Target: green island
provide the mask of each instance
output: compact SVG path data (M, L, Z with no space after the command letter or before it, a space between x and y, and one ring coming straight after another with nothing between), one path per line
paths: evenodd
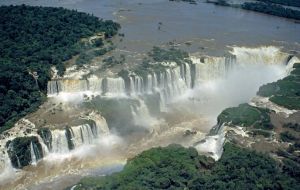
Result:
M168 1L182 2L186 2L192 4L197 4L196 0L170 0Z
M77 62L78 65L86 63L88 58L84 53L94 47L101 48L94 52L97 55L101 55L108 51L103 45L102 39L110 38L117 34L120 25L110 20L107 21L101 20L92 15L62 8L42 7L36 7L22 5L18 6L0 6L0 13L0 80L0 133L12 127L16 121L27 114L36 110L46 99L47 83L51 76L51 67L55 65L58 75L62 75L65 70L65 66L64 62L70 59L74 56L80 54L80 58ZM96 34L103 35L101 39L96 40L91 44L87 43L84 39Z
M160 47L155 46L147 53L147 57L144 58L141 64L137 66L134 70L134 72L141 76L148 76L146 75L152 72L158 72L162 71L171 66L159 64L156 63L163 62L173 62L179 65L191 61L187 58L189 58L189 56L187 52L177 48L171 47L169 49L165 49Z
M266 3L271 3L283 5L288 6L300 7L300 1L294 0L256 0L258 1Z
M300 20L300 11L284 7L280 5L271 3L259 2L255 3L251 3L245 2L241 7L246 10L256 11L259 12L276 16L278 16L293 19Z
M254 11L258 12L275 16L283 17L291 19L300 20L300 11L292 7L300 7L300 3L299 1L287 0L289 1L283 0L261 0L245 2L240 2L225 0L208 0L205 2L210 3L212 3L216 5L224 6L228 6L236 8L241 8L247 10Z
M245 104L241 104L237 107L228 108L222 111L220 115L218 116L217 120L219 125L225 124L231 126L236 126L245 127L251 134L255 136L257 135L261 135L265 137L269 137L271 136L271 132L274 128L273 124L271 123L270 116L271 111L267 109L259 108L250 105L246 103Z
M228 123L226 124L236 125L244 127L249 127L253 126L257 128L272 128L271 124L270 123L270 118L269 116L270 110L255 107L251 106L248 104L240 104L238 107L228 108L223 111L222 112L218 117L217 119L219 124Z
M285 162L284 167L267 155L239 147L231 143L226 143L224 147L224 152L220 160L216 162L210 158L203 156L199 156L197 152L194 148L185 148L179 145L170 145L164 148L153 148L142 153L134 158L129 160L122 171L105 177L88 177L84 178L76 185L75 190L113 189L206 189L300 189L300 184L299 177L288 171L286 168L292 168L294 163Z
M279 105L289 109L294 109L299 110L300 108L300 64L296 63L295 65L294 63L293 69L290 74L290 75L282 79L275 82L264 85L260 87L258 93L257 91L257 95L265 97L270 97L269 100Z

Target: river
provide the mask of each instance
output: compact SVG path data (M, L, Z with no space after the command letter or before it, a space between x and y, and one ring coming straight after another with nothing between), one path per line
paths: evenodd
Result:
M36 6L46 6L63 7L89 13L104 19L111 19L121 24L122 28L120 32L125 35L122 41L117 41L117 51L144 53L148 52L153 46L167 46L171 43L191 53L198 53L206 55L222 56L235 46L257 47L262 46L274 46L281 47L285 52L295 51L300 52L300 25L291 20L233 8L214 5L200 2L196 5L180 2L170 2L166 0L154 0L150 1L142 0L2 0L0 4L4 5L15 4L24 4ZM96 153L97 157L103 156L103 160L94 158L92 154L82 160L74 158L68 160L68 164L60 163L56 166L46 166L47 160L35 167L26 167L27 177L18 180L24 182L30 178L36 178L40 180L33 180L24 186L17 184L11 184L6 187L8 189L12 188L47 189L62 189L78 181L84 175L104 175L121 169L126 158L134 156L142 150L153 146L157 146L180 141L184 144L189 144L185 138L179 139L177 135L183 135L186 125L197 126L206 125L211 122L197 115L198 119L187 117L189 121L175 122L177 116L182 115L182 111L173 115L169 124L173 122L174 129L168 128L159 134L152 134L144 138L135 137L143 142L137 145L133 143L128 146L121 145L111 156L115 156L115 160L111 161L109 156L104 160L105 152L100 154ZM233 87L242 87L248 79L248 75L237 74L227 81L209 85L198 91L196 96L204 91L208 91L207 96L217 105L218 112L229 105L234 105L246 101L255 94L257 88L263 82L256 80L247 84L251 87L241 92ZM251 74L257 79L271 69L266 66L257 74ZM270 82L278 78L274 69L274 75L265 76L264 82ZM236 100L230 103L223 101L226 95L226 100ZM255 67L250 71L254 73L259 68ZM218 90L214 90L214 86L223 87ZM204 135L199 132L195 139ZM100 150L99 146L89 153ZM240 94L239 98L232 98L236 94ZM249 73L248 69L242 72ZM217 94L223 94L219 96L213 97ZM198 111L203 114L203 109ZM210 107L209 103L205 106ZM231 92L227 93L229 88Z

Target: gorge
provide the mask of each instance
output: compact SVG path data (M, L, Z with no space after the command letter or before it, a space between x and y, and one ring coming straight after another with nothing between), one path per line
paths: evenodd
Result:
M148 74L141 76L129 70L121 72L128 75L117 73L113 76L102 78L92 75L85 79L72 79L66 78L54 79L48 82L48 102L46 102L47 109L38 111L39 118L33 115L19 121L13 129L2 134L1 146L4 153L2 160L3 175L7 175L6 171L13 171L12 167L21 169L29 166L34 168L49 162L65 162L69 159L75 158L79 160L94 154L98 154L99 149L107 147L113 152L121 147L126 148L125 155L134 155L143 150L158 145L165 146L171 143L180 143L185 146L193 146L203 154L212 156L216 160L220 158L224 141L225 133L221 128L214 132L208 129L215 125L217 115L225 108L245 102L249 102L251 98L255 96L257 89L263 84L274 81L288 75L294 63L300 61L297 57L280 51L280 49L273 47L250 48L234 47L227 57L201 57L191 56L179 65L175 62L149 63ZM51 120L51 116L57 119L61 113L75 116L60 122ZM171 117L180 117L179 114L190 115L187 119L180 118L181 122ZM159 64L164 65L159 71L151 70L153 66ZM196 113L203 115L199 118L192 115ZM49 110L48 105L55 105L53 109ZM85 155L76 153L83 150ZM15 128L24 130L14 132ZM139 146L136 141L143 141ZM40 116L45 119L40 121ZM245 92L239 92L242 88ZM108 141L108 145L103 141ZM193 124L193 120L197 122Z
M298 184L297 175L286 162L295 164L294 168L298 167L298 149L299 97L299 26L292 22L275 18L202 3L197 1L197 5L180 2L173 2L158 0L153 2L139 1L44 1L29 1L25 4L48 6L61 6L71 9L77 9L107 19L113 19L114 22L101 20L100 33L96 26L80 37L74 32L74 46L70 46L70 56L55 63L47 62L49 51L41 52L43 62L35 63L33 55L29 65L20 68L24 75L30 73L28 80L41 99L34 109L25 113L19 110L20 116L13 124L11 128L5 128L0 134L0 189L73 189L96 188L98 181L101 188L113 188L113 181L125 183L121 178L100 177L107 175L118 176L127 175L127 168L133 166L130 172L149 171L142 166L135 171L133 163L153 164L148 160L163 163L155 166L157 171L164 172L165 162L175 167L167 157L175 157L178 151L179 155L173 160L192 170L185 172L175 170L175 175L185 179L195 170L180 159L193 163L196 158L195 167L204 171L214 171L230 160L231 156L244 158L255 153L250 151L255 150L272 156L276 163L263 156L257 156L258 164L265 162L267 167L276 167L275 176L280 176L282 171L291 173L281 176L291 176L291 185ZM163 179L152 185L159 189L167 186L193 189L199 186L189 186L191 181L178 185L170 179ZM219 183L208 180L207 184L217 184L206 188L217 187ZM14 64L23 59L14 59L17 54L10 57ZM129 173L137 179L144 176L134 173ZM37 66L46 63L45 71ZM245 162L245 167L254 164L250 162ZM222 178L217 174L210 174L216 178ZM156 153L163 159L157 161ZM64 55L64 48L57 56ZM3 55L3 62L10 63ZM279 28L275 27L269 23L275 23ZM102 39L97 42L90 39ZM195 181L200 182L204 179L200 178ZM137 187L128 185L119 187ZM57 8L63 12L68 10ZM177 11L183 13L179 17ZM42 73L46 73L45 81ZM71 13L77 15L77 10ZM122 29L116 22L121 23Z

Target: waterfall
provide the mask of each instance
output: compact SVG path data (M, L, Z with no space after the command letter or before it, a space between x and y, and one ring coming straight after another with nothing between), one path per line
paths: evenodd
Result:
M85 124L83 125L71 127L72 137L72 139L71 139L75 147L77 147L84 144L92 144L94 141L98 136L98 131L96 126L94 125Z
M91 75L90 79L89 77L87 81L88 81L88 90L94 93L99 93L100 95L103 91L102 88L102 83L103 79L101 78L99 78L93 75L92 77Z
M153 87L153 90L156 91L158 90L158 81L156 73L153 73L153 79L152 77L153 82L152 80Z
M171 73L170 69L166 69L165 74L165 88L167 96L167 100L169 101L171 97L171 96L173 93L172 89L173 90L172 82L173 84L172 80Z
M99 135L101 133L107 133L105 134L109 133L109 129L105 118L101 116L101 115L94 112L93 112L91 113L90 113L88 117L86 119L94 121L95 123L97 135Z
M148 74L147 77L146 92L147 93L149 94L152 93L153 86L153 82L152 75L150 74Z
M0 184L3 185L9 182L9 181L14 179L15 175L16 174L10 159L7 152L5 151L0 154ZM19 165L20 167L20 163L19 161Z
M87 91L88 89L88 81L86 80L68 79L64 80L59 80L49 81L47 85L47 91L48 95L53 95L57 94L61 92L78 92Z
M38 141L41 146L42 150L42 155L46 156L47 155L49 154L49 150L51 150L51 142L48 143L50 147L48 147L48 144L47 146L41 136L37 135Z
M213 135L208 134L205 138L199 142L198 142L193 145L197 150L200 153L210 156L215 160L218 161L216 160L220 159L223 152L223 145L225 141L226 136L225 138L226 133L225 128L227 128L223 125L221 126L219 126L217 133L211 134Z
M125 94L125 83L123 78L119 77L117 78L107 78L106 81L107 85L106 83L106 88L105 95L108 96L125 96L126 92Z
M196 85L205 81L214 80L216 79L225 77L227 72L226 65L225 57L206 57L202 59L203 62L201 62L195 63L195 83Z
M143 93L143 87L144 81L143 83L143 78L137 75L133 75L135 76L131 76L129 77L130 81L130 92L131 96L135 96L140 94Z
M152 125L155 121L156 120L152 117L150 115L148 108L145 103L142 99L138 99L139 103L138 105L133 105L131 106L131 110L133 118L134 124L139 126L148 127Z
M294 63L299 63L300 61L300 59L298 57L294 56L293 56L289 58L286 63L287 67L286 71L287 69L287 74L289 74L293 68Z
M49 151L52 153L65 153L69 151L67 135L66 137L66 131L64 130L60 130L56 129L56 130L51 131L52 139L51 146L53 148Z
M184 72L183 70L183 76L185 80L186 84L186 85L189 89L191 86L191 69L189 64L188 63L184 63L183 68Z
M160 108L161 112L167 112L167 97L165 91L164 90L159 92L160 102Z
M37 161L36 155L34 149L32 141L30 144L30 148L31 162L32 165L36 165Z
M47 84L47 91L48 95L51 95L58 94L60 91L58 84L56 80L52 80L54 81L49 81Z
M146 75L140 76L128 70L129 75L116 78L99 78L93 74L86 80L63 80L49 81L48 86L48 94L56 94L60 92L81 92L87 90L98 95L104 96L108 96L109 98L124 97L127 95L132 98L136 98L139 96L146 95L159 94L159 103L161 111L167 111L167 105L183 94L189 89L201 86L204 83L209 82L228 77L233 69L239 68L235 65L252 64L262 64L287 63L295 62L296 58L294 58L285 53L282 53L279 48L273 47L247 48L240 47L234 47L230 53L222 57L200 56L190 56L190 61L180 64L179 66L161 63L164 67L164 69L155 72L151 71Z
M52 138L50 153L64 153L69 152L70 149L76 148L82 145L95 143L95 142L99 136L103 133L107 133L106 129L107 127L106 121L98 121L97 123L91 120L90 120L88 124L86 124L75 126L70 127L63 130L56 129L51 131L50 130ZM42 148L48 147L46 145L41 147L44 147ZM101 125L96 125L99 124Z
M236 56L237 62L239 64L285 64L288 56L288 54L281 51L280 48L270 46L266 47L253 48L241 47L233 47L233 49L231 53Z
M16 155L17 162L18 168L21 168L22 167L18 156Z
M172 68L171 77L172 75L173 93L173 97L179 96L180 95L184 93L187 89L188 88L186 84L185 80L180 74L180 69L181 68L177 67L173 69Z
M55 95L61 92L83 92L88 91L112 98L128 95L133 99L134 105L126 104L126 111L132 114L133 123L138 126L149 127L157 121L150 115L149 111L156 110L159 104L161 112L167 112L169 104L173 102L178 97L185 93L189 89L204 82L212 80L221 79L229 75L231 70L237 65L254 64L281 64L291 68L294 63L300 60L296 57L292 57L285 53L280 52L278 48L270 47L264 47L260 48L234 48L230 55L223 57L191 57L192 63L183 63L177 67L171 67L165 66L164 70L154 72L151 69L151 73L141 76L134 74L128 76L115 78L99 78L93 74L87 79L66 79L49 81L47 85L48 95ZM72 126L66 129L62 129L48 130L51 135L51 140L45 133L38 137L38 142L32 141L26 145L26 157L31 159L31 165L36 165L39 159L46 155L53 153L60 154L70 152L70 149L77 148L83 145L97 143L102 134L109 133L109 129L104 118L94 113L94 115L89 116L87 124ZM222 127L219 133L207 136L206 140L194 146L200 151L207 152L213 152L214 158L218 159L222 152L221 148L225 139ZM13 155L13 166L20 168L24 167L23 156L25 152L21 154L17 154ZM148 106L157 101L155 108ZM147 98L156 96L149 101Z
M76 92L87 91L88 89L88 87L87 80L78 80L66 79L68 80L63 80L59 81L59 82L61 86L61 90L64 92Z
M225 59L225 63L226 75L227 77L230 72L231 71L232 71L235 66L236 62L236 56L229 54L231 55L226 56Z
M135 89L134 80L133 76L129 76L130 90L130 95L133 96L135 92Z

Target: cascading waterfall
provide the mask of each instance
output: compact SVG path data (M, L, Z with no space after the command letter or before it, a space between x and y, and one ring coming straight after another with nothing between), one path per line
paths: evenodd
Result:
M77 82L70 80L50 81L48 85L48 94L67 91L83 88L80 91L82 92L87 89L92 93L96 93L98 95L111 98L130 98L139 99L145 95L153 95L157 94L159 97L157 100L160 108L160 112L167 112L170 104L179 97L188 92L188 89L198 88L212 81L229 77L233 70L237 69L241 66L249 64L280 64L284 65L288 62L293 62L294 58L288 54L280 51L280 49L273 47L249 48L242 48L234 47L230 53L223 57L197 56L190 56L190 61L182 63L178 66L174 65L165 65L165 69L155 72L151 71L149 74L142 76L137 75L136 73L130 72L129 76L125 76L114 78L99 78L93 75L83 82L85 80L78 80ZM65 86L70 84L71 86L67 88ZM86 88L84 84L88 85Z
M133 73L127 77L107 78L99 78L93 75L86 79L72 79L53 80L48 82L48 95L56 95L62 92L68 92L68 93L89 91L93 93L111 98L128 96L138 101L138 104L130 106L130 110L132 114L134 124L139 126L148 127L156 120L150 116L148 105L149 104L143 96L151 96L157 95L159 102L161 112L166 112L170 103L177 97L181 96L189 89L196 87L202 83L208 81L226 77L237 64L284 64L291 65L300 60L296 57L292 57L285 53L280 52L277 48L266 49L263 47L254 50L250 48L234 48L231 55L224 57L203 57L201 58L191 57L191 62L182 63L179 67L167 67L159 72L152 72L142 77ZM39 150L38 142L31 142L29 147L30 149L31 165L35 165L42 156L46 156L50 154L62 154L67 153L74 149L84 145L96 143L99 138L101 138L101 134L109 132L106 122L99 118L99 122L93 119L95 122L76 126L72 126L65 129L59 129L51 130L51 139L47 144L43 136L38 136L38 140L43 150ZM207 145L215 147L214 155L218 157L221 155L221 150L222 144L225 138L220 131L219 135L210 136L206 139L206 143L197 144L195 148L202 149L205 153ZM22 157L15 154L15 160L14 167L22 168Z
M206 81L213 80L220 78L224 78L226 75L226 66L225 57L205 57L202 61L204 62L195 63L195 84L201 84L201 83Z
M185 78L180 75L180 68L178 67L175 68L171 70L171 75L173 83L172 82L173 86L173 90L174 94L173 96L175 97L180 95L184 93L188 88L184 79Z
M188 63L184 63L181 67L182 79L183 77L186 83L186 86L189 88L191 88L191 69L189 64Z
M123 78L119 77L117 78L107 78L106 81L106 88L105 95L110 96L124 96L126 94L125 89L125 82Z
M89 116L96 118L96 121L88 120L87 124L69 127L63 130L57 129L53 130L47 129L41 130L44 132L38 133L33 133L28 136L15 137L8 141L9 143L7 148L5 151L4 156L0 156L1 165L0 165L3 170L11 171L11 167L22 168L28 165L37 165L37 162L47 156L53 154L65 154L70 152L70 150L80 147L82 145L86 145L95 143L99 139L101 134L107 134L108 132L106 121L100 116L93 113Z
M59 86L58 85L58 81L56 80L51 80L53 81L49 81L47 85L47 91L48 95L53 95L58 94L61 90Z
M189 57L191 62L186 62L177 67L166 67L166 69L157 73L150 73L143 77L135 74L131 74L127 77L129 82L125 84L125 80L121 77L113 78L99 78L94 75L90 76L87 80L57 80L49 81L48 86L48 94L51 95L57 94L61 92L83 92L88 90L93 93L101 94L102 96L115 97L123 97L127 95L134 97L144 94L150 94L158 92L160 97L160 103L162 108L169 103L175 98L183 94L188 89L196 87L202 83L207 81L214 80L226 77L234 67L236 64L277 64L279 63L286 64L289 55L280 51L280 49L275 47L247 48L241 47L234 47L230 54L224 57L216 57L202 56L198 57L194 56Z
M75 126L69 127L63 130L56 129L51 131L51 138L52 136L51 145L51 149L47 152L52 153L66 153L73 149L85 144L90 144L95 143L98 138L99 138L101 134L107 133L106 129L107 125L105 121L100 123L104 125L104 126L97 125L97 122L99 125L99 121L95 122L90 120L88 124L86 124ZM44 148L48 146L42 146Z
M130 95L133 96L139 95L143 93L143 78L137 75L133 75L135 76L131 76L129 77L130 83Z
M153 83L152 76L153 75L149 74L147 76L147 83L146 87L147 87L146 93L152 93L153 87Z
M31 159L31 163L32 165L36 165L37 161L36 155L34 149L32 141L30 144L30 149Z
M231 52L231 54L235 55L237 64L285 64L287 63L287 59L289 56L288 54L281 51L280 48L270 46L268 47L253 48L241 47L233 47L233 49Z
M98 132L99 134L97 127L94 125L85 124L83 125L71 127L71 132L72 136L71 139L75 147L77 147L84 144L90 144L94 143L94 142L98 136Z
M134 124L139 126L148 127L152 125L155 120L155 119L151 117L149 112L148 108L143 100L139 99L139 104L137 105L133 105L131 106L131 110L133 118Z
M52 149L48 152L53 153L65 153L69 151L68 140L66 136L66 131L64 130L60 130L56 129L56 130L51 131L52 139L51 145Z
M88 89L88 81L86 80L68 79L64 80L59 80L49 81L47 85L48 93L48 95L53 95L57 94L61 92L69 92L67 93L78 92L87 91Z
M88 81L88 90L94 93L97 93L101 94L103 92L102 87L102 83L103 79L101 78L99 78L95 76L91 76L87 81Z
M6 153L0 155L0 173L0 184L4 184L15 177L15 169L13 167L10 159L7 152L4 152Z
M61 85L60 83L62 91L67 92L74 92L83 91L87 91L88 89L87 81L85 80L76 80L66 79L68 80L64 80L60 81Z

